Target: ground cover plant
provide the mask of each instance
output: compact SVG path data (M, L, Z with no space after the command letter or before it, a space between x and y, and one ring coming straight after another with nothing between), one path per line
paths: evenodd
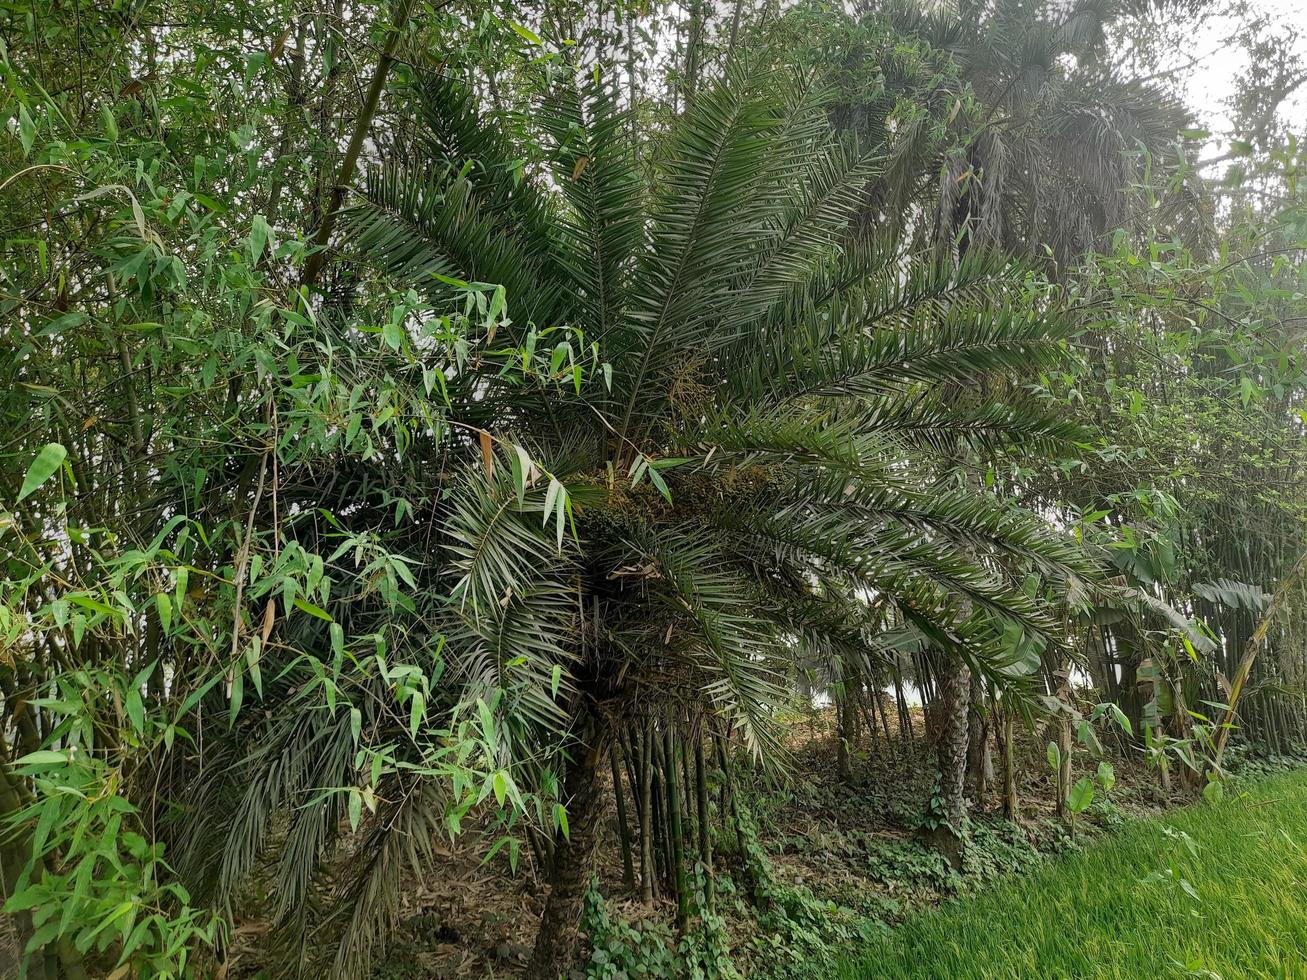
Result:
M1057 859L985 893L918 916L840 967L836 975L845 978L1048 976L1121 979L1148 976L1295 976L1307 958L1307 817L1307 776L1297 772L1251 783L1216 806L1194 807L1134 822L1088 850Z

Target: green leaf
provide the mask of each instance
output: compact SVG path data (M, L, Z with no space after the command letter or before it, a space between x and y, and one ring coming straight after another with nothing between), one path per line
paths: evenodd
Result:
M39 750L27 754L15 760L12 765L19 766L37 766L48 767L54 765L66 765L70 762L67 752L51 750Z
M207 195L199 192L194 192L193 197L197 201L207 209L212 212L219 214L226 213L229 209L226 205Z
M1053 770L1059 770L1061 761L1061 754L1058 746L1055 742L1049 741L1047 751L1047 759L1050 766Z
M19 104L19 123L20 139L25 157L29 154L34 143L36 129L33 121L25 105Z
M1097 774L1099 781L1105 791L1110 792L1114 787L1116 780L1113 766L1105 760L1100 762L1098 767Z
M119 135L118 127L111 106L106 102L101 105L100 112L101 120L106 136L110 142L117 142Z
M418 729L425 715L425 698L420 692L416 691L412 695L410 701L409 732L412 737L416 737Z
M179 566L176 572L175 603L175 611L180 618L185 601L188 587L189 569L185 566Z
M521 37L532 44L539 45L543 44L542 39L534 32L524 26L510 20L509 26Z
M1081 719L1077 724L1077 739L1087 748L1097 753L1102 751L1102 746L1091 724L1086 719Z
M41 449L29 467L16 500L21 501L36 491L59 469L67 455L66 449L59 443L49 443Z
M523 504L525 497L527 479L531 469L531 460L526 451L520 446L514 444L515 453L511 460L512 477L518 500L519 506Z
M497 737L495 721L491 710L484 700L478 699L476 703L480 721L483 740L486 747L493 753L497 744Z
M1214 804L1219 803L1224 797L1224 786L1219 778L1213 778L1209 776L1209 780L1203 790L1203 796L1209 803Z
M295 598L292 603L294 607L315 617L330 623L334 622L334 618L325 610L314 604L306 601L300 598Z
M557 826L562 832L565 838L570 840L570 832L567 813L562 803L556 803L554 808L555 812L555 822Z
M542 525L547 526L554 507L557 494L563 489L561 483L555 478L551 476L549 484L547 488L543 512L543 516Z
M669 504L672 503L672 496L667 485L655 466L650 466L647 470L651 483L656 487Z
M144 732L144 712L142 700L139 690L133 687L126 694L124 701L125 710L134 730L139 734Z
M352 831L357 831L361 816L363 800L360 792L357 787L351 787L349 791L349 798L347 806L349 823Z
M263 694L262 690L260 662L262 642L260 636L254 636L245 652L245 660L258 697L262 699Z
M243 700L243 672L237 670L232 677L229 711L229 727L234 726L236 718L238 717Z
M103 615L109 618L115 617L116 613L114 609L106 604L89 596L81 594L69 594L68 600L84 608Z
M1128 734L1133 735L1133 728L1129 719L1118 705L1114 703L1108 703L1114 718L1120 727Z
M252 265L257 265L269 243L273 238L272 232L265 217L260 214L256 214L253 219L248 244L250 261Z
M166 593L159 593L155 596L159 617L160 625L165 633L169 632L171 628L173 608L171 597Z
M1093 780L1089 777L1083 777L1075 783L1069 795L1068 805L1072 813L1080 813L1087 809L1092 802L1095 793Z

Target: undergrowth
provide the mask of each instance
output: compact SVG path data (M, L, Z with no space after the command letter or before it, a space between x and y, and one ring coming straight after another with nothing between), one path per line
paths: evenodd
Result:
M1121 980L1152 976L1222 978L1302 976L1307 952L1307 773L1298 772L1254 782L1251 774L1288 764L1283 760L1249 765L1235 791L1219 805L1199 804L1165 816L1133 821L1114 837L975 896L911 918L892 934L876 939L836 972L842 980L911 978L961 980L1006 977L1067 977Z
M587 894L583 924L591 949L585 968L587 980L618 980L629 977L693 980L746 976L777 980L809 980L827 975L841 956L889 934L890 925L921 904L974 889L1000 876L1028 871L1039 863L1040 855L1021 828L1006 822L977 822L970 827L963 870L955 870L942 855L914 838L889 837L859 828L817 827L764 844L750 810L742 804L737 836L730 842L731 876L717 873L716 912L706 913L701 869L695 869L691 922L679 938L670 924L655 917L630 922L612 915L595 881ZM819 854L857 876L864 886L844 889L837 894L819 894L806 883L783 880L773 859L779 854ZM732 953L728 939L728 923L745 924ZM1044 837L1055 846L1064 846L1066 838L1054 832Z

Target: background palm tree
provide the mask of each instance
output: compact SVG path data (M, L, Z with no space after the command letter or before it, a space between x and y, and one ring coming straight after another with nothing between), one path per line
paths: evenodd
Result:
M914 130L911 163L875 205L912 203L933 213L933 221L917 223L920 234L933 234L945 249L996 248L1068 271L1090 251L1103 249L1112 230L1140 231L1161 225L1201 247L1211 242L1210 209L1195 173L1185 168L1181 150L1196 156L1197 145L1186 138L1196 124L1183 104L1155 84L1127 77L1112 61L1108 27L1122 29L1123 5L1097 0L1050 6L1014 0L988 4L966 2L935 5L869 0L844 22L826 12L798 8L787 15L799 42L811 44L818 60L828 64L841 90L833 117L838 127L879 134L896 100L907 100L914 112L904 119ZM1157 198L1150 203L1141 193L1146 185Z

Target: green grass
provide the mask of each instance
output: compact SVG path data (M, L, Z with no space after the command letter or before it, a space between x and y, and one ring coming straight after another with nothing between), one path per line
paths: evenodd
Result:
M1307 773L1298 772L1261 782L1216 806L1198 805L1160 818L1132 823L1110 838L973 897L959 898L913 918L836 971L841 980L884 978L1031 978L1126 978L1134 980L1191 976L1235 980L1246 978L1307 978ZM1196 855L1175 830L1190 836ZM1198 894L1191 897L1181 879Z

